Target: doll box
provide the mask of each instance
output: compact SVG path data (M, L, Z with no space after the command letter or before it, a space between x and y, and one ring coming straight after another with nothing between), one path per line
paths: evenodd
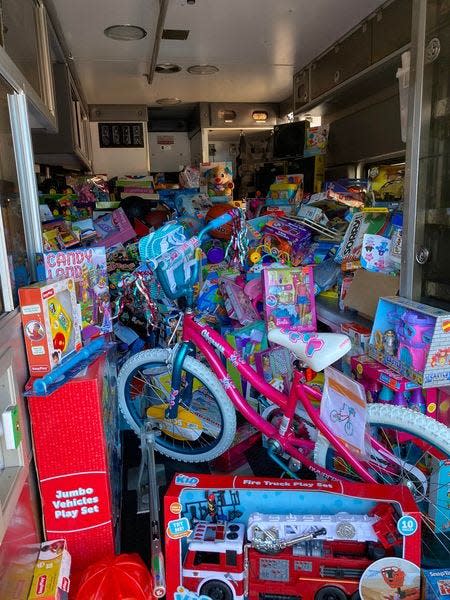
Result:
M358 568L362 569L373 561L365 553L372 544L381 552L391 555L395 552L418 565L420 561L420 514L409 490L401 486L291 480L238 476L178 474L174 478L165 496L164 503L166 546L167 597L176 600L208 600L212 597L260 600L260 593L276 588L281 597L300 597L312 598L330 582L324 575L325 554L317 549L338 545L344 558L332 559L341 561L334 569L356 566L350 555L350 546L358 551ZM269 529L276 529L280 539L291 539L300 533L325 528L322 541L314 540L315 553L310 552L309 545L283 549L279 554L264 554L246 545L257 537L267 542L270 536L260 535ZM349 597L358 590L359 576L341 581ZM344 525L348 527L345 542L341 535Z
M369 345L369 354L378 361L425 388L447 386L450 381L450 314L442 310L399 297L386 297L379 300L376 312Z
M76 298L74 281L71 277L57 281L41 282L19 288L19 298L26 350L30 373L33 376L41 376L49 372L63 360L71 354L81 348L80 313Z
M278 327L295 331L316 331L316 315L314 291L313 269L310 265L303 267L278 267L274 268L266 267L263 270L264 301L266 321L268 330Z
M450 569L432 569L430 570L423 570L423 600L450 600Z

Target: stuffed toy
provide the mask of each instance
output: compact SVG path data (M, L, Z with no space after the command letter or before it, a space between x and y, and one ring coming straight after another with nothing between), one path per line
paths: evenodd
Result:
M234 187L232 176L232 171L228 165L219 164L205 171L204 176L207 183L208 196L232 196L232 191Z

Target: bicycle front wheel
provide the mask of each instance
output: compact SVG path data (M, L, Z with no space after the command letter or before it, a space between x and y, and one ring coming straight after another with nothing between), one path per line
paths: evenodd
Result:
M423 566L441 566L441 560L446 558L450 550L450 536L447 523L449 519L446 494L442 493L444 487L438 476L441 461L449 459L450 453L450 429L443 424L418 412L406 408L376 403L368 404L368 413L367 420L370 434L366 451L366 459L361 459L371 474L383 485L403 484L409 488L418 504L422 514L422 547L424 559ZM319 434L314 451L314 457L317 464L352 480L361 480L354 471L333 449L326 438Z
M236 429L236 414L233 406L216 376L204 365L192 357L186 357L183 365L178 414L174 419L166 418L166 412L170 401L172 376L172 359L173 351L165 349L155 349L140 352L130 358L123 366L119 373L118 382L119 407L126 421L138 436L145 420L151 420L162 432L155 438L155 449L170 458L187 462L207 462L222 454L230 445L233 440Z

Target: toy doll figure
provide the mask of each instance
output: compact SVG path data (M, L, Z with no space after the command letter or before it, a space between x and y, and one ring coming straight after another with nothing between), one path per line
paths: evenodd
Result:
M385 353L390 356L396 356L397 350L397 336L394 330L390 329L385 331L383 335L383 348Z
M101 299L100 306L100 311L103 316L101 328L102 332L107 332L111 331L112 322L111 315L111 308L108 295L104 295L106 296Z

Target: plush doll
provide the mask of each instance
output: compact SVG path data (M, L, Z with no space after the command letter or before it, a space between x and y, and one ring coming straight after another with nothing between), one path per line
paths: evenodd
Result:
M231 196L234 185L232 179L232 171L228 166L218 165L207 170L204 175L207 182L208 196Z

